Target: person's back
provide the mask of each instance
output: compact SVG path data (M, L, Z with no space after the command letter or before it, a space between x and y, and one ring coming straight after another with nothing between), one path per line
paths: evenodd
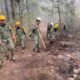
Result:
M66 34L67 36L67 29L66 25L62 23L61 34L65 36Z
M53 23L49 24L48 23L47 30L47 39L49 39L50 40L52 36L52 33Z
M51 23L49 26L48 24L48 31L50 32L52 28L52 27Z

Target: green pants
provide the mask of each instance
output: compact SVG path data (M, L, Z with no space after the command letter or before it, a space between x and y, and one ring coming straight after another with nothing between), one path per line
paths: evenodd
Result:
M12 59L14 55L14 51L15 47L13 40L10 38L7 40L9 41L7 49L9 53L8 53L10 61Z
M22 36L18 36L17 34L17 41L16 45L18 46L22 46L20 47L25 48L25 36L24 35Z
M39 50L39 35L36 35L35 33L33 40L34 45L33 49L35 50Z
M3 59L3 53L0 53L0 65L2 65Z
M51 39L52 35L52 33L51 32L47 32L47 39Z
M11 38L10 38L6 40L2 40L2 45L0 45L0 52L3 53L5 53L1 55L1 56L5 55L10 61L13 57L14 49L14 44ZM0 57L2 58L4 57ZM2 60L3 59L1 59L1 60Z
M52 40L57 38L58 34L59 34L58 31L57 32L53 32Z
M25 36L22 36L21 41L21 47L24 48L25 48Z

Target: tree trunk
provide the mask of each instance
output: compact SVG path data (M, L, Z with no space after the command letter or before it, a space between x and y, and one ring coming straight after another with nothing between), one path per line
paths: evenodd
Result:
M4 0L4 4L7 17L7 20L9 20L9 14L8 11L9 13L8 8L7 0Z
M14 0L11 0L11 2L12 14L13 19L15 19L15 13L14 4Z
M60 9L59 0L57 0L57 6L58 10L59 20L59 25L61 28L61 18Z

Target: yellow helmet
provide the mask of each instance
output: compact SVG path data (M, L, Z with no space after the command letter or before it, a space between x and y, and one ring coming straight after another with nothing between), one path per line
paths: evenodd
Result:
M21 24L18 20L16 23L16 25L20 25Z
M4 15L0 15L0 20L6 20L6 16Z
M59 28L59 24L57 23L55 23L54 26L54 28Z

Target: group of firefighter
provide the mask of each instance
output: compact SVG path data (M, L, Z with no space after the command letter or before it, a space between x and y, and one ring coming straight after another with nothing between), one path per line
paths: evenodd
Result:
M17 46L20 46L22 49L23 54L24 52L24 51L26 47L25 43L26 41L26 35L27 37L25 30L23 29L21 24L20 21L16 21L14 27L14 31L13 29L6 21L6 16L4 15L0 15L0 67L1 67L4 61L4 58L5 56L8 61L15 61L14 54L14 52ZM39 18L36 18L35 22L32 29L31 28L31 33L30 33L28 38L32 40L33 42L33 46L34 44L33 48L33 52L40 52L40 39L41 39L44 46L45 48L45 45L43 39L42 39L40 34L41 32L40 31L40 27L39 27L41 22L41 18L37 17ZM51 24L48 24L47 29L47 37L51 42L55 37L56 36L58 35L59 24L55 23L53 26L53 23L49 23ZM65 25L63 28L64 32L65 30Z
M50 42L51 44L53 40L57 38L60 34L63 34L65 37L67 34L67 29L65 24L61 22L60 24L58 23L48 23L47 30L47 38Z

